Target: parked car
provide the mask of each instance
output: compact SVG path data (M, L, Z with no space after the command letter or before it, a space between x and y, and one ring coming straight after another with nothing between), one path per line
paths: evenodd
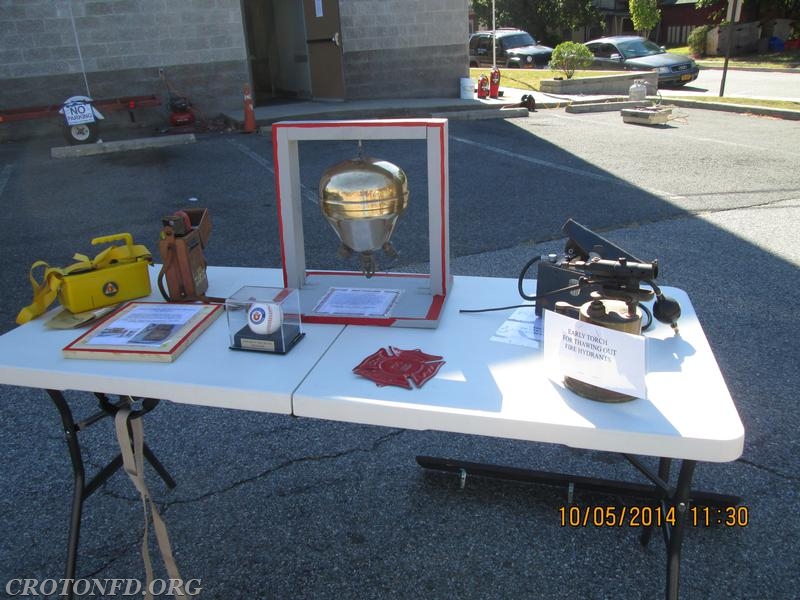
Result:
M483 31L474 33L471 37L469 43L469 61L470 67L478 67L493 66L492 40L496 38L495 47L496 63L498 67L513 68L543 68L547 66L550 60L553 49L540 44L528 33L522 30L513 28L502 28L495 31Z
M700 70L695 62L688 57L666 52L664 48L646 39L635 36L612 36L589 41L585 43L594 56L593 68L609 70L657 70L659 86L682 86L696 79Z

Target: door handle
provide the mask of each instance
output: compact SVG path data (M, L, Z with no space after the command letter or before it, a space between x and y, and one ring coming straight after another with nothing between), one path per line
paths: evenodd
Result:
M306 39L307 44L326 43L332 43L338 47L342 46L341 45L340 32L335 32L332 37L323 38Z

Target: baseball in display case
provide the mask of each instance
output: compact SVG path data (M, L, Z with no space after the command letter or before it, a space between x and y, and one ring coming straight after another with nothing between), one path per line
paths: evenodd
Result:
M284 354L288 352L304 335L300 318L300 310L299 295L297 289L251 286L244 286L225 301L231 349Z

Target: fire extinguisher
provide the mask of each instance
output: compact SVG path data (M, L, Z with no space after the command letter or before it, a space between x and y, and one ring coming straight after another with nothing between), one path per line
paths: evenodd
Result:
M490 81L489 94L490 98L497 99L499 95L500 76L500 72L498 68L494 67L491 72Z
M478 80L477 93L477 97L480 99L484 99L488 97L489 93L489 80L486 74L481 74Z

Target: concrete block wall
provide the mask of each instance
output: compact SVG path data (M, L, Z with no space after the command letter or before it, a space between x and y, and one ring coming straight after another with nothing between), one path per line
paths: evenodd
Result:
M652 95L658 88L658 75L654 72L634 72L594 77L583 77L576 79L545 79L540 82L540 91L544 93L559 94L605 94L616 94L628 97L631 85L637 80L643 80L647 87L647 93Z
M96 98L151 94L166 95L168 82L210 116L233 106L241 106L243 84L249 80L240 0L0 0L0 107L10 108L59 103L69 96L86 93L81 58L86 72L90 95Z
M469 0L340 0L340 13L346 94L349 99L372 98L459 97L460 78L468 76L468 18Z

